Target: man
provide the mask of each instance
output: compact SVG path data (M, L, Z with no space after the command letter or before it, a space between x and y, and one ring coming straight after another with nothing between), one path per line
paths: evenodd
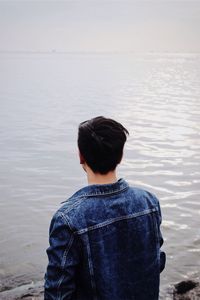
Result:
M81 189L68 199L60 209L54 215L50 225L49 238L50 245L47 251L49 261L45 277L45 300L55 299L64 300L157 300L159 296L159 284L160 272L165 268L165 253L160 251L163 241L160 230L161 214L159 203L154 195L142 189L132 187L122 178L117 181L116 168L122 158L124 146L128 132L121 124L111 119L101 117L97 117L79 124L78 143L80 162L87 174L88 186Z

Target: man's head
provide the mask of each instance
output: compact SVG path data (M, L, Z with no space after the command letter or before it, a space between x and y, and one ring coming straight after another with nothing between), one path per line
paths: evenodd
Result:
M122 158L123 152L123 148L128 134L128 130L115 120L100 116L83 122L79 125L78 138L78 145L80 153L81 159L81 163L86 163L91 169L95 173L106 174L111 171L115 170L117 165L119 164Z

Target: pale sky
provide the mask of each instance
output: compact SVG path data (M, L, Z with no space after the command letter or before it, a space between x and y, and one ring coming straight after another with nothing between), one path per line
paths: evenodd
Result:
M169 1L163 0L146 1L126 0L99 0L47 1L31 0L21 1L0 1L0 50L19 51L50 51L54 49L58 51L140 51L144 52L148 51L187 52L200 52L200 1L177 1L173 0Z

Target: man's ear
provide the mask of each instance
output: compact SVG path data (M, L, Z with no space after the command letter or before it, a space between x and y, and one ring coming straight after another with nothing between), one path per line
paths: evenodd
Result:
M79 150L79 154L80 164L84 164L85 162L85 160L83 156L80 152Z

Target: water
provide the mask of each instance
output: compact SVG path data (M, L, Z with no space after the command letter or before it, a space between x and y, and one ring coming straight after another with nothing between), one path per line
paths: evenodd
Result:
M0 225L0 276L2 289L30 282L30 280L41 280L45 271L47 260L45 251L48 246L48 228L51 217L63 201L79 188L87 184L85 175L79 165L76 142L78 124L84 120L99 115L115 118L128 128L130 135L125 148L124 159L118 171L119 177L123 177L134 186L142 187L156 194L160 200L163 217L162 231L165 241L164 249L167 254L167 266L161 277L161 299L167 299L168 288L172 284L186 278L199 278L200 262L200 167L200 84L200 54L149 54L143 55L116 53L98 54L20 53L0 53L0 99L1 103L0 118L0 183L1 191L0 208L1 212Z

